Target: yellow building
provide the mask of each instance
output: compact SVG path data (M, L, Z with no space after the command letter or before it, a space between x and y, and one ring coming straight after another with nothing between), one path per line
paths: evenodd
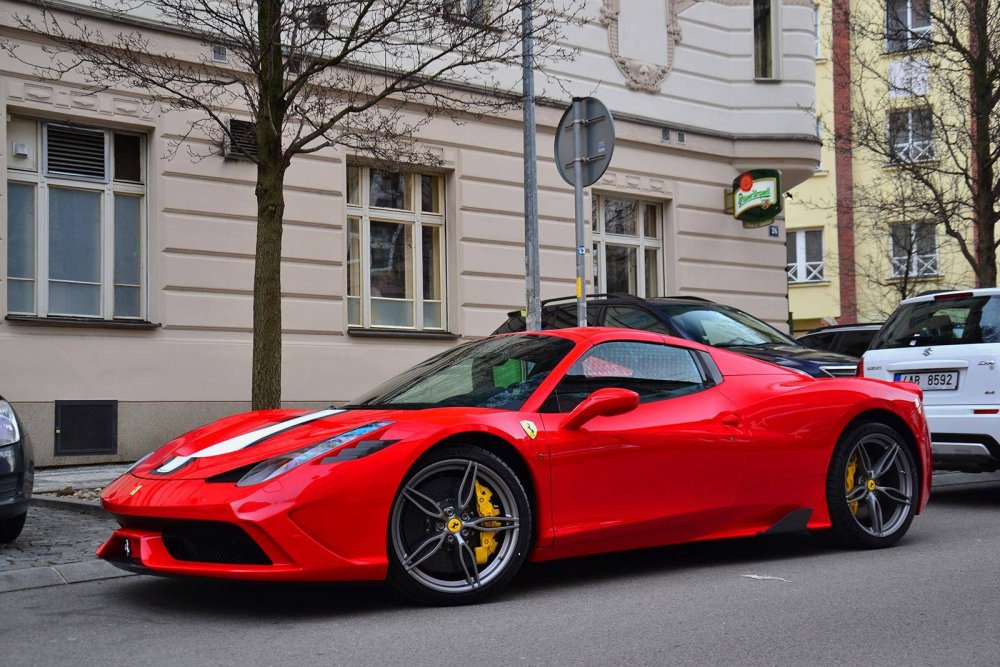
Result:
M943 109L931 83L933 62L919 39L931 29L926 0L818 0L814 10L814 43L816 62L816 132L823 141L822 164L810 179L793 189L786 203L787 257L790 320L795 334L828 324L883 321L902 298L928 290L973 286L974 276L955 245L934 222L914 214L904 215L893 205L898 171L893 166L897 160L920 162L936 159L931 108ZM881 114L883 108L888 155L855 144L859 111Z

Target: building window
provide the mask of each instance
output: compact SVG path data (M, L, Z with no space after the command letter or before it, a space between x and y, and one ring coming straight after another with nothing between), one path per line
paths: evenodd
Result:
M780 78L778 63L777 49L778 41L775 35L780 34L777 29L778 14L774 9L774 0L753 0L754 73L755 79L772 80Z
M84 317L106 319L145 319L145 185L144 138L139 135L109 130L20 120L9 125L9 132L24 140L41 159L8 168L8 261L7 312L20 315Z
M446 19L460 23L466 23L481 26L488 26L490 18L490 0L444 0L443 8Z
M662 240L661 207L654 203L594 195L592 205L593 255L594 284L598 293L626 293L646 298L658 297L661 293L661 262Z
M920 162L933 160L935 155L933 136L933 115L930 107L923 107L890 112L888 122L890 160L894 162Z
M891 240L891 250L892 278L912 277L930 277L938 275L938 247L936 237L936 226L931 223L900 223L892 225L890 232Z
M789 231L787 235L787 263L786 267L789 283L802 283L817 282L825 280L824 272L823 230L810 230Z
M921 48L927 45L927 39L931 29L930 0L886 0L886 31L887 51L892 52L898 52Z
M813 15L814 48L814 56L817 60L823 58L822 52L821 35L821 8L818 4L813 7L814 17Z
M349 326L369 328L400 328L420 330L442 330L446 329L445 288L446 279L444 251L445 245L444 181L442 175L386 171L350 164L347 169L348 275L347 301Z
M826 168L824 162L824 135L823 120L822 116L817 115L815 121L815 134L820 143L820 155L819 164L817 165L816 172L825 172Z

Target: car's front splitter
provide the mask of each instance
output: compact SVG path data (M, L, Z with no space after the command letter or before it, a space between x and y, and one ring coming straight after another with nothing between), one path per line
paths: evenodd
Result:
M293 508L277 494L271 503L261 499L262 489L237 489L232 485L214 485L201 480L154 480L125 475L106 489L102 497L102 506L117 517L122 526L96 551L99 557L125 569L156 574L270 581L371 581L384 579L387 571L383 531L380 540L369 538L370 544L358 545L354 554L339 553L326 546L331 540L315 535L295 521ZM356 557L366 552L372 557Z

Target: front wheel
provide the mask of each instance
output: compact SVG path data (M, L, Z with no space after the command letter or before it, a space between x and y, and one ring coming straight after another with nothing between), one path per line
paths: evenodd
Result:
M903 436L893 428L881 423L864 423L844 433L835 448L827 479L827 500L834 539L843 546L867 549L889 547L899 541L907 531L914 517L920 485L916 464Z
M388 530L389 581L402 592L426 604L450 605L476 602L499 591L514 577L527 556L532 534L532 512L528 496L517 475L505 461L480 448L460 446L438 449L419 461L400 487L390 515Z

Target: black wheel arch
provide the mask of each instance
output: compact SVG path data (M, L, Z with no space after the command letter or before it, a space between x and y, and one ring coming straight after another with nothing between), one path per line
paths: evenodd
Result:
M501 459L514 470L523 485L534 508L538 508L537 486L530 468L523 454L512 444L501 437L489 433L479 432L464 432L451 435L428 448L422 456L425 456L443 447L462 445L474 446L489 452Z
M922 489L924 473L920 464L921 458L916 437L905 420L889 410L883 409L871 409L863 412L854 417L840 432L838 440L855 428L863 424L872 423L879 423L884 424L892 428L902 436L916 466L918 489Z

